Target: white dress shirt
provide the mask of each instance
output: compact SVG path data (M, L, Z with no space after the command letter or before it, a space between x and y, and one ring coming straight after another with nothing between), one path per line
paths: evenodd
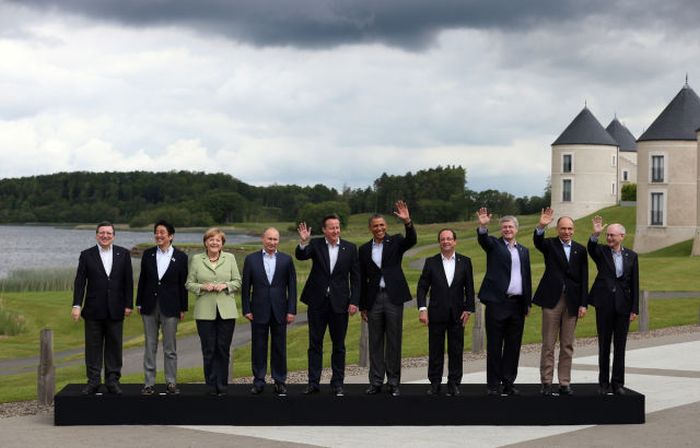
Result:
M112 269L113 261L113 247L111 244L108 249L104 249L98 245L99 252L102 263L106 273L109 278Z
M510 296L515 295L522 295L522 283L521 266L519 254L517 247L517 243L515 243L511 246L504 240L507 249L510 253L511 259L511 265L510 282L506 292L506 294Z
M377 244L373 239L372 244L372 260L380 270L381 266L383 251L383 241ZM386 285L383 276L381 276L379 286L384 289Z
M267 253L265 250L262 250L262 254L264 265L264 267L268 281L271 285L273 279L276 267L276 262L277 250L272 254Z
M162 251L160 247L156 247L156 258L158 278L160 281L168 268L172 257L174 252L174 249L171 244L166 251Z

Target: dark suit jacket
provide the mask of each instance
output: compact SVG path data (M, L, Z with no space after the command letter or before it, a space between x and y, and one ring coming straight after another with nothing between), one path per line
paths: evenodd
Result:
M448 322L451 314L453 319L458 319L464 311L475 312L475 304L473 272L470 258L455 252L455 272L452 284L448 286L440 253L432 257L426 259L417 287L417 304L419 308L426 306L426 296L429 295L428 314L429 323L441 323Z
M361 281L360 310L371 310L380 286L380 278L384 277L386 292L390 301L397 305L401 305L405 302L412 300L409 288L401 266L403 255L407 250L416 244L417 236L413 223L405 225L406 238L399 234L384 237L380 270L372 259L372 240L359 247L359 257Z
M167 317L179 317L179 313L188 310L188 294L185 285L188 273L188 256L183 252L175 247L168 268L159 281L156 257L158 247L153 247L144 251L141 261L141 268L137 290L136 305L141 307L141 313L147 315L152 313L157 302L161 313Z
M113 265L109 277L105 272L99 252L99 247L96 245L81 252L74 284L73 305L82 307L81 315L86 319L96 320L101 319L123 320L125 308L133 308L133 275L130 254L128 250L122 247L113 245Z
M272 317L279 324L286 322L286 314L296 314L296 302L297 298L296 281L296 272L291 256L277 251L275 270L271 284L268 280L265 270L262 251L257 251L247 256L244 261L241 293L243 314L253 313L253 322L263 324L268 323Z
M478 295L480 301L486 304L495 303L505 303L507 289L509 285L512 260L503 238L496 238L486 233L482 234L477 231L477 241L487 254L487 266L485 276L482 282ZM520 244L516 244L520 260L522 283L522 295L521 304L523 314L527 314L530 306L532 292L529 250Z
M348 304L359 305L360 285L359 265L356 245L341 239L337 261L334 270L330 273L330 263L327 245L324 237L312 238L307 246L302 249L298 244L295 252L296 258L300 260L313 259L311 271L302 292L301 301L311 307L321 307L327 299L326 292L330 288L330 299L333 310L337 313L347 312Z
M620 279L617 278L611 249L606 245L601 245L589 239L587 247L591 257L596 264L598 272L589 295L589 302L596 307L597 311L614 309L620 314L639 313L639 277L638 258L636 252L622 247L623 275Z
M579 243L571 241L570 257L568 262L561 241L558 237L546 238L535 231L533 239L535 247L543 254L545 263L545 270L533 298L533 303L545 308L554 308L560 299L562 291L565 290L567 308L570 315L577 315L579 306L587 307L588 269L588 262L586 249Z

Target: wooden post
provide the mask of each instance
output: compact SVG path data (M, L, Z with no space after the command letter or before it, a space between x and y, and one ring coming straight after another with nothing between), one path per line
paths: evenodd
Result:
M361 319L361 329L359 345L359 356L358 365L361 367L369 367L369 352L368 329L368 323Z
M649 331L649 298L650 294L649 291L643 290L640 298L639 309L639 332L645 333Z
M475 308L476 311L473 317L474 321L472 335L472 353L480 353L484 351L485 343L484 316L484 308L480 301L477 300Z
M40 360L38 368L37 385L37 399L39 404L44 405L52 405L55 393L55 369L53 355L53 331L50 329L42 329L40 333Z

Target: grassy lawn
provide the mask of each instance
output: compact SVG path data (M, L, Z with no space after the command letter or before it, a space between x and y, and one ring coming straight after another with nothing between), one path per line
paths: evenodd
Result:
M81 349L83 342L83 324L74 324L70 318L71 292L0 292L0 302L3 308L21 318L25 329L15 336L0 336L0 360L36 356L40 328L54 328L54 349L58 352L69 349ZM640 257L640 278L642 290L663 291L690 291L698 289L697 274L700 270L700 257L688 257L693 242L684 242ZM476 222L472 221L417 226L418 248L415 255L404 259L404 269L413 293L421 271L410 267L411 262L436 254L438 250L435 245L437 232L444 227L454 228L458 236L458 251L472 259L477 292L485 271L485 256L475 239ZM650 325L652 329L697 323L700 299L660 299L650 301ZM403 349L403 357L427 355L427 329L418 322L416 310L410 309L405 311ZM34 398L36 377L32 374L4 376L0 382L0 402ZM544 268L542 256L532 245L532 233L540 216L533 215L520 218L519 241L531 250L533 288L537 285ZM307 328L301 325L288 333L288 361L290 370L306 370ZM607 223L622 222L627 229L626 246L633 247L635 224L635 207L612 207L599 212ZM273 225L283 231L280 250L292 254L298 241L295 233L286 230L294 223L245 223L232 229L249 233L261 233L266 227ZM359 245L370 239L365 215L351 216L348 227L343 230L342 237ZM356 363L358 359L360 320L358 315L351 319L346 343L348 363ZM125 347L142 345L142 324L139 316L132 316L125 324ZM531 315L527 320L523 343L540 342L541 311L534 306ZM250 376L250 346L236 349L234 356L234 376ZM84 366L57 369L57 386L61 387L68 382L84 382ZM577 327L577 337L595 336L594 309L590 309L589 314ZM585 244L591 229L591 216L576 220L576 240ZM202 382L202 368L180 369L178 373L181 382ZM228 247L234 249L241 269L244 255L260 248L259 243L247 243ZM308 276L311 263L295 261L298 275L299 293ZM178 335L182 336L196 333L191 311L179 326ZM403 232L403 226L389 216L390 233ZM465 332L465 347L471 347L472 321ZM123 382L142 382L142 374L124 376ZM590 282L594 279L596 271L594 264L589 262ZM329 365L330 352L324 353L324 365ZM490 230L497 235L496 218ZM305 306L299 302L299 312L305 312ZM550 229L546 234L553 237L556 233ZM190 297L190 310L194 305L194 298ZM630 331L636 331L638 323L634 323ZM246 323L246 319L239 319L237 325ZM329 340L324 347L331 347Z

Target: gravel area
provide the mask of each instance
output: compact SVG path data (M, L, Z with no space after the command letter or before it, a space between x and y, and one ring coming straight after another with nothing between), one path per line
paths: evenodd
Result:
M31 415L45 414L53 412L53 406L41 406L35 400L5 403L0 403L0 418ZM665 336L700 333L700 325L688 325L686 326L672 327L654 330L647 333L634 332L628 334L628 341L635 341ZM402 359L402 367L406 368L427 367L427 356L423 357L409 358ZM307 371L297 371L288 373L288 383L295 384L304 384L307 380ZM368 368L349 364L346 368L346 376L367 375ZM584 347L597 344L597 337L578 338L575 343L575 347ZM464 352L464 362L485 359L486 353L478 353ZM540 343L523 345L520 353L529 353L540 352ZM252 382L252 377L234 378L230 383L237 384L248 384ZM322 382L330 382L331 372L330 367L322 371Z

